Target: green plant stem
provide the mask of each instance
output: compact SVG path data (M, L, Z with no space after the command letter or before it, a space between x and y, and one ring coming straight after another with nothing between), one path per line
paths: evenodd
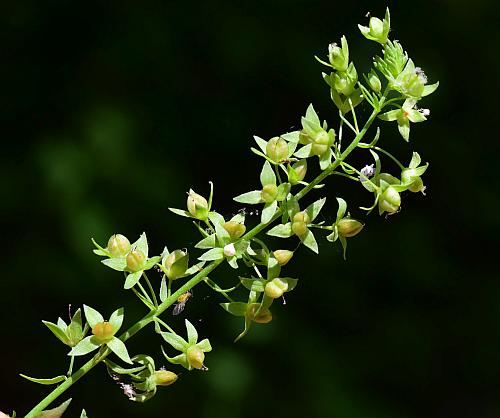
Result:
M156 309L158 306L158 304L154 289L153 288L147 276L145 271L143 271L143 275L147 284L153 299L153 303Z
M220 264L225 260L220 259L211 262L171 295L154 310L150 312L132 326L119 337L122 341L126 341L142 329L152 322L176 301L179 296L191 289L199 283ZM62 394L98 364L104 360L111 352L107 347L95 355L78 370L60 385L51 392L28 413L24 418L34 418ZM329 167L320 174L310 183L295 195L295 199L299 200L309 193L315 186L319 184L337 168L340 164L357 146L375 119L379 111L375 108L364 126L347 148ZM271 221L265 224L261 223L249 231L239 239L250 240L281 216L283 209L279 209L273 217ZM381 99L380 108L382 108L385 97L385 93Z

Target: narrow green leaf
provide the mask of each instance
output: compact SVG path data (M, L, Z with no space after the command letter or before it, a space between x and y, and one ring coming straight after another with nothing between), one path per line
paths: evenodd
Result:
M240 280L243 286L248 290L260 293L264 292L265 280L261 279L247 278L240 277ZM245 310L246 312L246 307L247 305L245 303ZM242 315L238 315L236 316L240 316Z
M96 343L94 338L90 336L88 336L78 343L68 354L70 356L79 356L87 354L99 348L100 344Z
M311 156L312 154L312 144L307 144L299 149L293 154L298 158L307 158Z
M345 200L341 198L337 197L336 199L337 199L339 207L337 212L336 221L338 221L343 218L346 212L347 208L347 204Z
M168 289L165 276L163 276L161 282L159 297L160 295L160 301L163 302L167 299L168 295Z
M326 201L326 197L318 200L314 202L306 208L306 212L310 218L311 222L315 220L324 205L325 201Z
M188 344L183 338L176 334L169 332L162 332L161 335L168 344L169 344L175 349L179 351L185 351L187 348Z
M55 408L48 410L43 411L37 415L36 416L35 418L60 418L64 413L68 407L72 399L69 399L63 403L59 406Z
M180 216L191 218L192 218L192 216L188 211L174 208L167 208L172 212Z
M257 144L264 154L266 153L267 141L257 136L255 136L253 137Z
M210 261L222 259L224 257L222 248L214 248L209 250L200 256L198 259L204 261Z
M110 317L109 322L113 327L116 333L121 327L123 322L124 314L124 308L122 307L113 312Z
M247 303L239 302L232 302L228 303L222 303L220 304L222 308L231 314L235 316L245 316L247 309Z
M282 278L280 279L288 284L288 287L287 292L288 292L294 289L296 286L298 282L298 279L292 278L288 278Z
M104 361L107 367L113 372L119 374L132 374L137 373L145 369L146 368L145 364L137 367L129 368L124 368L106 358ZM135 356L134 359L135 360L137 356Z
M320 125L320 120L312 104L310 104L307 109L306 112L305 118L309 121L315 124Z
M210 249L215 247L216 245L216 234L212 234L208 236L199 241L195 246L195 248L204 249Z
M83 409L81 414L80 418L88 418L87 414L86 413L85 409Z
M147 239L145 232L143 232L137 241L132 244L132 248L134 248L142 252L147 258L149 253L149 249Z
M212 347L208 339L203 339L203 340L196 344L203 352L208 352L212 351Z
M294 131L281 135L282 138L291 143L293 143L297 144L299 141L299 139L300 131Z
M192 370L192 368L187 360L187 357L185 353L183 353L171 358L166 354L163 347L161 347L163 355L170 363L175 364L179 364L183 366L185 368L189 370Z
M424 97L429 95L433 93L439 86L439 81L435 83L430 85L425 85L424 88L422 95L422 97Z
M66 345L69 345L69 340L65 332L56 325L48 321L42 321L44 325L46 325L53 334L62 342Z
M317 243L313 233L309 230L308 230L304 237L300 237L303 244L314 252L318 254L319 252Z
M35 378L22 374L20 374L20 376L32 382L44 385L50 385L58 383L63 381L67 379L67 377L63 375L58 376L51 378Z
M276 211L278 204L276 200L274 200L274 201L270 203L266 203L262 211L261 216L261 223L266 224L270 222Z

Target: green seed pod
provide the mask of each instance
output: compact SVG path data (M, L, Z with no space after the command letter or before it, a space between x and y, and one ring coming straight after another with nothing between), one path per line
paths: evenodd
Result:
M340 236L347 237L352 237L358 234L363 229L364 225L360 222L354 219L348 218L342 218L337 224L338 232Z
M268 308L263 308L259 309L261 305L258 303L252 303L247 307L246 316L248 319L254 322L264 324L270 322L272 319L272 314ZM259 313L256 315L257 311Z
M276 185L274 184L268 184L263 187L263 188L261 192L261 196L262 200L266 203L272 203L276 198L278 194L278 189Z
M323 130L322 131L318 133L314 139L314 141L312 147L312 153L315 155L321 155L325 153L328 149L331 144L330 143L330 138L327 132Z
M297 184L304 179L307 171L307 159L303 159L291 165L288 165L288 180L292 185L296 185Z
M286 265L290 260L295 252L288 250L276 250L272 253L278 262L279 265L282 266Z
M300 237L306 234L308 230L307 224L308 225L310 221L309 217L305 211L303 211L295 214L292 221L292 225L291 227L294 234Z
M283 138L279 137L274 137L268 141L266 148L266 154L269 158L275 162L279 162L287 159L288 155L288 146L286 142Z
M390 185L380 196L378 201L379 211L380 214L387 212L390 214L397 212L401 204L401 198L399 193Z
M131 245L128 239L123 235L119 234L115 234L110 237L107 245L107 249L113 257L123 257L128 254L131 248Z
M198 346L194 345L187 349L187 359L189 364L194 368L199 369L203 369L204 367L203 363L205 356L204 352L198 347Z
M190 214L197 219L204 221L208 220L208 203L206 199L202 196L196 193L192 190L190 190L188 195L187 202L187 207Z
M381 89L381 82L375 71L371 70L369 74L368 75L368 80L370 87L374 92L379 93L380 93Z
M138 250L133 250L126 256L127 268L132 272L136 272L142 270L146 262L146 257L144 253L142 251Z
M228 221L223 225L224 229L228 232L232 241L234 241L241 237L245 232L246 228L244 224L233 221Z
M99 342L105 342L110 340L114 335L116 331L110 323L106 321L98 323L92 328L92 333L96 338Z
M288 289L288 283L279 278L276 278L266 284L265 289L265 294L269 297L273 299L275 299L281 297Z
M170 371L166 370L156 370L153 375L155 384L159 386L168 386L174 383L178 378L178 376L174 373Z
M187 252L180 250L175 250L166 257L163 262L167 277L171 280L174 280L179 278L184 277L186 271L188 267L189 257Z

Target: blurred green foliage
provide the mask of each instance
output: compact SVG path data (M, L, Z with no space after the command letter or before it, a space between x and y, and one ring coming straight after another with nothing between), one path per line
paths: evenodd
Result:
M215 181L215 208L227 215L239 209L231 200L255 182L260 168L257 157L248 151L253 133L268 139L297 125L310 101L324 118L337 119L313 54L324 55L328 44L346 34L353 58L359 69L378 48L356 32L367 11L381 16L387 2L371 1L182 2L69 2L24 0L10 3L1 17L2 141L0 176L2 195L1 213L3 237L0 315L3 321L0 410L24 412L40 400L46 389L20 379L19 372L45 378L66 371L66 349L56 341L39 321L67 317L68 305L88 304L105 311L127 304L125 326L142 314L142 307L121 290L121 276L101 266L91 251L90 236L103 243L115 231L134 238L146 230L154 252L193 245L197 232L167 211L167 207L183 207L189 187L206 194L209 179ZM175 385L164 389L146 405L131 404L100 367L68 392L74 399L69 417L84 406L90 416L273 417L409 418L424 417L482 418L499 416L500 284L496 264L499 194L494 189L498 176L495 96L492 85L498 66L493 1L438 0L415 3L390 2L393 33L432 80L441 80L440 90L425 101L432 112L429 122L412 128L412 144L431 166L425 176L428 197L405 195L402 213L385 219L371 214L361 235L349 241L348 262L343 262L340 248L323 241L319 258L302 250L287 268L302 280L269 325L254 328L249 336L234 346L232 342L241 324L217 307L218 297L198 287L184 312L211 341L215 351L207 357L208 373L183 373ZM363 190L340 185L330 186L331 219L335 216L334 192L347 199L351 211L370 200ZM401 141L393 124L382 125L384 145L392 142L397 156L409 161L410 149ZM159 339L144 333L130 341L129 350L147 351L160 361ZM233 273L225 269L211 277L224 285L234 283ZM182 317L173 322L181 331Z

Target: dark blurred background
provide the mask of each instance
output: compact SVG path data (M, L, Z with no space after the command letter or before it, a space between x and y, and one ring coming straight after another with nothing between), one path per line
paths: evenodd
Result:
M91 236L103 245L115 231L134 239L146 230L152 252L192 246L197 236L190 223L168 212L168 206L183 208L189 187L207 196L209 179L215 181L215 208L228 217L239 209L230 198L257 186L260 161L249 151L254 133L266 139L296 127L309 102L334 126L339 122L314 55L325 56L327 45L346 34L358 72L365 72L378 45L363 39L356 26L368 11L379 17L384 13L386 1L331 1L295 0L268 2L44 1L25 0L2 6L1 20L1 218L3 234L0 316L2 320L0 379L0 410L24 414L50 390L17 377L19 372L43 378L66 372L67 352L39 321L67 318L68 304L75 308L85 302L108 314L118 306L126 306L126 326L145 313L141 305L122 289L122 275L104 267L92 253ZM440 89L421 103L432 110L429 123L413 125L409 146L400 139L395 124L382 123L382 144L407 162L415 148L431 166L425 177L427 196L405 194L401 214L387 218L371 214L361 235L349 241L348 262L342 260L340 245L321 241L319 257L302 248L285 272L301 279L296 290L288 295L286 307L277 302L271 324L254 327L250 335L237 344L231 343L243 324L217 307L223 299L198 285L184 313L212 343L215 350L206 357L209 372L182 373L180 380L144 405L131 403L99 366L60 399L75 398L67 417L77 417L84 406L91 417L285 417L298 416L355 418L499 418L500 281L496 274L498 218L497 91L498 59L493 1L442 0L391 3L392 37L400 40L415 62L425 70L431 82L441 80ZM331 222L336 211L335 196L347 197L352 215L366 219L358 208L372 199L363 189L332 177L327 188L329 203L323 219ZM129 340L129 351L151 353L161 366L160 342L151 329ZM225 287L237 281L233 270L223 267L211 277ZM178 332L184 332L183 318L171 318ZM361 104L359 115L370 110ZM357 164L369 163L366 155Z

